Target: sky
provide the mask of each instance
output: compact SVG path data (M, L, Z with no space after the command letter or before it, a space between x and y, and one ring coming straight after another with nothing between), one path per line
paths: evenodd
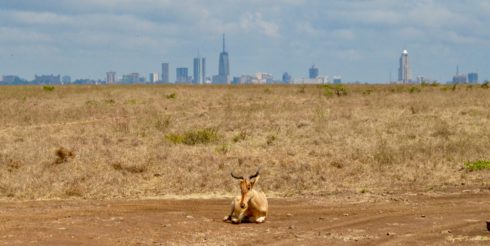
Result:
M160 72L160 63L170 62L170 79L175 79L175 67L188 67L192 72L192 60L198 53L207 59L207 76L217 75L222 33L226 34L227 46L232 76L262 72L272 73L279 80L285 71L297 79L308 77L308 68L315 64L321 75L333 76L340 75L345 82L353 81L376 83L397 79L400 54L404 49L408 50L413 78L419 75L442 82L449 81L459 65L459 72L478 72L481 80L490 79L489 67L490 63L490 1L482 0L342 0L140 0L0 0L0 75L16 74L26 79L33 79L35 74L54 74L69 75L76 78L104 79L106 71L115 71L118 77L135 71L146 76L151 72Z

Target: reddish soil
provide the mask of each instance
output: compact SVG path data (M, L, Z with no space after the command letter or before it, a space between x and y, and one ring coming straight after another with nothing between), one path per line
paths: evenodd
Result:
M382 245L442 245L446 244L483 245L490 245L490 233L486 227L486 221L490 219L490 193L470 193L460 192L451 194L420 195L415 194L386 198L376 198L361 202L353 202L347 199L270 199L270 215L264 224L233 224L222 222L222 218L229 212L229 200L218 199L210 200L150 200L128 201L58 201L0 202L0 245L47 245L207 245L251 245L255 244L294 245L333 245L337 244Z

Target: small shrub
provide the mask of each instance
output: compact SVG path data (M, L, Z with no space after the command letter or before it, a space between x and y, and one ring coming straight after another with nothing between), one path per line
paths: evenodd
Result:
M247 136L247 133L243 131L233 137L233 142L237 143L237 142L245 140Z
M166 139L174 144L179 144L183 143L183 137L182 135L174 134L168 134L165 136L165 140Z
M145 165L130 165L128 166L123 164L119 162L114 162L116 163L112 163L111 165L114 169L115 170L123 172L136 173L142 173L146 171L147 170L147 166Z
M218 145L220 146L216 147L216 150L218 153L225 154L229 152L231 148L230 145L226 144L221 144L223 145Z
M155 123L155 128L158 130L163 132L164 131L170 126L171 121L169 116L165 116L167 117L159 118L157 119Z
M271 92L273 91L269 88L265 88L264 91L264 93L269 94L273 93Z
M298 91L298 93L304 94L305 92L305 90L306 86L304 85L302 85Z
M8 172L13 172L19 169L22 165L23 164L19 161L11 159L10 158L7 162L7 168Z
M490 170L490 161L484 160L479 160L472 162L468 162L464 164L465 168L470 171L476 171L485 169Z
M175 99L176 97L176 93L174 92L170 94L167 94L166 97L168 99Z
M488 80L486 81L483 83L482 82L481 88L488 89L489 87L489 81Z
M268 135L266 139L266 141L267 145L272 145L277 138L276 135Z
M395 161L396 152L394 148L390 145L388 143L385 139L380 139L377 144L376 147L374 154L374 159L377 163L378 164L378 168L381 170L387 166L391 165L396 162Z
M413 86L409 89L409 93L417 93L421 92L421 89L417 87Z
M55 87L53 86L45 85L44 87L43 85L43 90L46 91L54 91L55 89Z
M114 99L107 99L103 101L105 102L104 103L111 105L114 105L116 103Z
M83 196L83 192L82 189L79 184L71 184L65 191L65 195L69 197L81 197Z
M345 96L348 94L347 90L344 86L340 85L323 85L323 92L324 96L329 97L330 97L335 94L336 95L340 97L341 96Z
M430 86L435 87L439 86L439 83L437 81L429 82L426 81L422 81L421 84L422 87L426 87Z
M369 95L374 91L370 89L368 89L364 91L361 93L364 95Z
M96 106L97 105L97 101L93 100L87 100L85 103L85 105L90 106Z
M218 137L217 130L213 128L204 128L206 129L202 129L193 131L189 131L182 134L167 134L165 137L167 140L175 144L184 144L189 145L206 144L218 141Z
M68 161L69 158L74 158L75 156L76 155L72 151L62 147L60 147L55 151L56 157L56 158L53 164L60 164Z

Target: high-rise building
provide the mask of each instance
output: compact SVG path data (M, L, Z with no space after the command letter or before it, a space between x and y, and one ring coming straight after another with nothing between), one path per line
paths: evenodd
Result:
M319 75L319 70L315 65L311 65L313 66L309 69L309 78L312 79L316 79Z
M225 34L223 34L223 49L219 57L219 72L217 76L214 76L214 81L212 81L216 83L229 84L230 82L230 75L229 60L229 56L225 48Z
M194 57L193 68L194 68L193 75L194 75L193 79L193 83L199 84L203 84L204 83L206 78L205 75L205 62L206 62L205 58L201 58L199 54L198 55L195 59Z
M170 82L169 77L169 63L162 63L161 80L164 83L168 83Z
M106 83L108 84L112 84L116 83L116 73L112 71L110 71L106 73Z
M292 78L290 74L286 72L284 74L283 72L282 78L282 82L286 83L290 83L292 80Z
M134 72L129 74L123 75L122 80L123 83L135 83L144 82L144 77L142 78L141 79L139 73Z
M178 67L180 68L176 68L176 83L185 83L189 82L188 69L189 68L183 67Z
M67 75L66 75L62 77L62 83L65 84L70 84L71 82L71 77Z
M469 72L467 78L468 76L468 83L478 83L478 73L474 72Z
M261 72L257 72L255 78L256 83L261 84L272 83L273 81L273 75L269 73Z
M398 80L403 83L410 83L412 79L411 74L411 68L409 62L408 55L408 51L404 49L400 57L399 63Z
M459 64L456 68L456 75L453 76L452 82L456 84L461 83L466 83L467 81L467 75L465 74L460 74L459 69Z
M342 79L341 76L336 75L338 76L333 76L332 81L334 84L340 84L342 83Z
M159 78L159 76L157 72L152 72L154 73L149 73L149 81L150 83L154 83L158 82Z
M52 75L39 75L41 76L35 75L35 79L33 81L34 84L60 84L61 82L61 75L57 75L57 76L50 74Z
M202 83L206 83L206 58L203 57L201 60L201 64L202 72L201 70L202 78Z

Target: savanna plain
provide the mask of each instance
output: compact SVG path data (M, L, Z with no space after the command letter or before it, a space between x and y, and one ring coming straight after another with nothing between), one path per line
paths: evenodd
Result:
M490 233L485 226L490 217L490 90L487 84L469 85L284 85L196 86L174 85L0 86L0 244L127 245L236 245L267 244L286 245L365 244L380 245L446 244L485 245L490 243ZM231 198L240 194L238 183L229 174L252 175L259 166L261 170L255 189L264 191L270 200L268 217L265 223L234 225L222 222L223 216L229 213Z

